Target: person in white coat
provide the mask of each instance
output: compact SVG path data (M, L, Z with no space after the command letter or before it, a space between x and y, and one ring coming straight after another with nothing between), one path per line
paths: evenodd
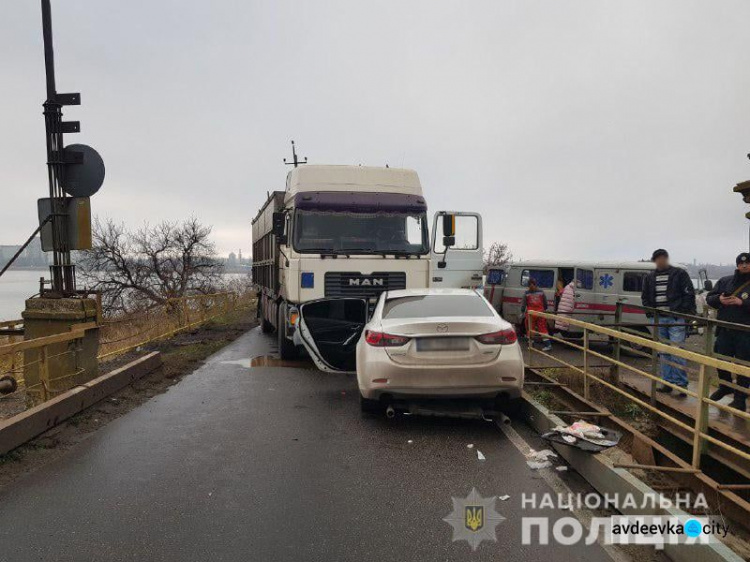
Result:
M575 281L572 281L567 284L563 290L556 313L563 318L558 318L555 323L555 329L562 332L567 332L570 324L563 319L565 317L570 318L575 308Z

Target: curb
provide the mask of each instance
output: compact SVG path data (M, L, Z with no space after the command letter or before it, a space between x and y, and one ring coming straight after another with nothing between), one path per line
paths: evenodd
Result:
M0 422L0 454L5 454L94 404L146 375L162 365L161 352L152 352L115 370L65 392L58 396L8 419Z
M603 495L622 494L631 494L637 504L643 505L643 499L646 494L657 496L657 492L624 469L614 468L608 459L573 447L550 443L551 447L563 458L598 492ZM702 562L743 562L742 558L718 540L710 544L664 544L663 552L674 562L694 562L698 559ZM523 397L524 412L526 420L531 427L541 434L550 430L557 426L566 426L566 423L524 392ZM620 512L624 515L649 515L682 516L688 515L683 511L675 508L662 508L656 507L624 509Z

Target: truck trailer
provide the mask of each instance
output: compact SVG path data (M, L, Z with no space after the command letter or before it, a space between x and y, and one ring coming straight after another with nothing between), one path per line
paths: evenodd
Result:
M297 357L302 347L306 348L319 368L329 371L355 371L355 346L370 311L383 291L426 287L475 288L481 286L483 261L481 216L477 213L440 211L435 214L431 231L428 225L427 205L417 173L408 169L355 166L303 165L288 172L285 191L272 191L252 222L253 262L253 281L258 298L258 313L263 332L276 332L280 357L285 360Z

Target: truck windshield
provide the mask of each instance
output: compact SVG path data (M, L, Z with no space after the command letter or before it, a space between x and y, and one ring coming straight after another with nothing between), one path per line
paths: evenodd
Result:
M425 254L429 251L429 240L427 226L426 213L371 213L330 212L306 210L296 210L293 234L294 249L301 253L332 253L336 254L363 253Z

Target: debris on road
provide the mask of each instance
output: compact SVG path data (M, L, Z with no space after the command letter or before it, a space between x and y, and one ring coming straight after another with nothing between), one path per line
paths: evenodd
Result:
M545 468L548 468L552 466L552 463L549 461L533 461L529 460L528 462L527 460L527 465L533 470L537 470Z
M621 433L598 426L582 420L580 420L566 427L558 426L548 432L542 435L543 439L553 442L573 446L585 451L594 452L599 452L607 448L617 445L621 437Z
M478 460L485 460L485 457L481 451L477 450L477 456Z
M470 444L472 443L468 444L467 443L467 448L472 449L474 446L474 444Z
M552 457L557 457L557 454L550 449L545 449L541 451L537 451L532 448L527 456L527 465L533 470L537 470L552 467L552 463L548 459Z
M511 497L508 495L504 495L502 496L498 496L498 499L502 501L506 501Z

